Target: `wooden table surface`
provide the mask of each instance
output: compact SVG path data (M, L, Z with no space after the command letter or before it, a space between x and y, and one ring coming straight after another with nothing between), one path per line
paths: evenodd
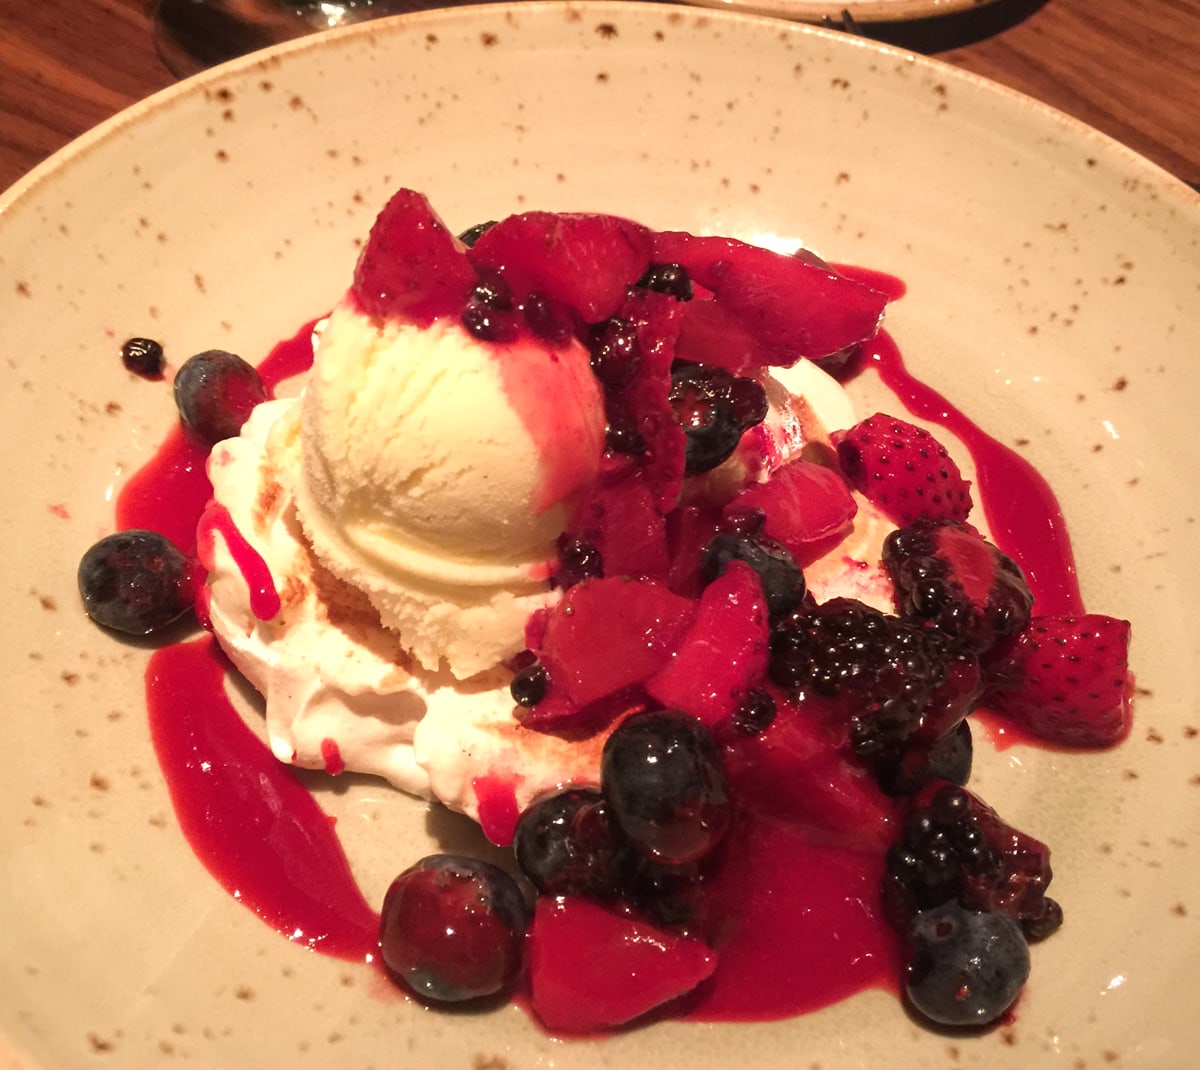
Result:
M1200 0L997 0L965 12L930 19L863 26L867 35L935 56L1036 97L1118 139L1186 182L1200 183ZM99 121L176 80L156 53L152 33L153 0L3 0L0 16L0 190L8 186L37 163Z

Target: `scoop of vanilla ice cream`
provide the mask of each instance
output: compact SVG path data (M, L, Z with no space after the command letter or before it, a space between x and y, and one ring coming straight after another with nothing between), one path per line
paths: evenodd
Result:
M605 430L603 398L584 348L573 340L558 347L525 335L509 345L480 343L455 320L438 321L427 327L365 316L349 298L333 311L322 333L302 399L300 456L292 489L301 522L318 559L331 573L364 592L404 648L425 668L435 672L443 663L460 680L490 668L523 648L523 626L530 613L546 603L557 538L566 526L572 498L594 480L603 450Z

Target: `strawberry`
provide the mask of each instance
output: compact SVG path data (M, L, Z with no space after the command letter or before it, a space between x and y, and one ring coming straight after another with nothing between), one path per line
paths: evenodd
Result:
M749 691L763 679L767 664L769 637L766 599L758 576L747 564L736 560L702 592L693 621L671 659L645 683L647 692L665 707L681 709L713 727L734 712Z
M847 277L812 256L788 256L728 238L699 237L680 232L661 232L654 236L653 260L681 264L695 282L713 292L714 309L701 300L688 303L677 355L688 360L716 362L737 374L750 363L793 364L799 357L822 358L875 336L888 297L862 283ZM716 335L732 336L734 348L744 352L738 359L719 357ZM699 321L694 332L687 322L694 318ZM698 349L684 352L692 342Z
M1118 742L1127 734L1131 721L1130 699L1131 687L1127 661L1130 622L1098 614L1079 616L1035 616L1027 627L1006 644L988 666L988 683L982 704L995 713L1011 720L1036 737L1052 743L1083 747L1108 747Z
M511 289L514 301L523 302L533 292L570 306L589 324L613 315L625 297L626 288L637 281L649 265L651 233L639 224L616 216L535 211L508 217L487 230L467 253L474 265L499 270Z
M531 1008L551 1031L570 1033L592 1032L621 1025L691 990L715 971L718 957L700 940L675 933L629 915L617 914L583 897L539 897L528 939Z
M899 526L908 525L918 518L965 521L971 510L970 482L963 479L957 466L944 447L925 429L882 413L876 413L848 430L834 432L831 437L847 482L874 504Z
M392 197L377 218L356 266L352 291L362 311L371 316L407 316L423 327L439 316L461 312L469 292L476 282L476 274L465 254L465 247L453 236L422 194L402 188Z
M953 520L918 520L889 534L884 542L882 560L894 586L899 614L905 618L927 621L983 657L998 642L1021 631L1029 621L1033 599L1019 566L971 527Z
M764 519L762 534L786 547L801 567L806 566L836 546L850 531L857 509L857 504L836 471L808 461L797 459L784 464L771 473L765 482L751 484L734 497L725 508L723 518L728 524L737 525L759 512Z

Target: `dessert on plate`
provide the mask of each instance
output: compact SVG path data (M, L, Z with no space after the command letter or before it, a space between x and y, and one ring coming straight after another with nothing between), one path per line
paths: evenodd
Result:
M857 417L845 387L869 353L900 366L879 326L896 280L830 265L805 249L786 256L727 238L658 231L612 215L527 212L453 234L418 192L399 190L376 220L347 294L288 350L299 354L296 396L274 398L269 377L221 350L191 357L173 380L186 441L209 453L192 546L178 547L150 529L119 532L87 551L79 571L84 604L102 625L141 633L166 625L191 607L264 701L268 747L280 764L369 773L473 817L493 843L513 848L511 869L445 853L407 861L380 907L377 952L388 975L417 996L437 1004L522 992L540 1023L558 1033L602 1032L653 1012L707 1020L781 1017L818 1007L869 986L898 987L918 1013L941 1025L975 1027L1007 1015L1029 975L1029 946L1060 927L1046 845L1012 827L969 789L973 721L987 711L1032 738L1077 748L1115 745L1129 728L1128 623L1082 610L1068 552L1046 554L1038 509L1003 549L988 540L970 482L930 430L887 412ZM986 461L1034 488L1045 513L1055 507L1033 472L993 450Z

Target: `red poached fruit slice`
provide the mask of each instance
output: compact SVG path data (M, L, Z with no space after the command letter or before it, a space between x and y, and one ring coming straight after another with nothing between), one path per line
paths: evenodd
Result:
M820 465L802 460L795 460L780 466L762 483L751 484L732 499L724 510L724 520L736 527L758 513L763 519L762 533L768 538L783 545L803 568L834 548L850 532L858 505L838 474Z
M970 482L964 479L947 450L925 429L883 413L876 413L848 430L835 432L831 435L846 480L900 527L920 518L965 521L971 510Z
M983 702L990 711L1009 719L1034 736L1054 744L1083 747L1108 747L1122 740L1131 724L1130 700L1131 684L1128 668L1129 622L1098 614L1080 616L1045 616L1033 618L1025 629L1008 642L989 665L988 686Z
M711 728L730 716L746 697L747 692L761 682L765 674L769 650L769 633L766 601L757 574L743 562L735 561L702 592L694 620L670 660L646 682L646 691L666 708L680 709L700 719Z
M588 710L589 706L641 684L665 663L697 611L693 601L674 594L658 581L619 578L586 579L567 590L558 604L533 616L526 632L527 642L547 671L549 684L545 697L524 716L525 726L543 728L558 724Z
M626 288L640 278L650 263L651 234L644 226L619 217L600 214L553 213L536 211L508 217L487 230L468 252L472 264L499 270L510 287L514 301L522 302L533 292L564 303L575 310L585 322L594 323L612 315L624 300Z
M355 269L352 292L364 314L379 317L408 317L419 326L426 326L439 316L460 314L469 292L476 283L476 274L465 254L465 246L454 237L421 194L402 188L387 203L373 226Z
M710 976L717 966L717 956L701 941L664 930L642 919L614 913L587 899L575 897L539 897L528 941L532 1009L549 1029L566 1033L588 1033L622 1025L685 993Z
M702 331L682 331L678 357L704 363L717 363L739 374L749 365L740 361L759 357L751 362L790 365L800 357L822 358L874 337L888 297L864 284L848 278L814 258L783 255L729 238L693 236L682 232L661 232L654 236L653 261L682 264L695 282L713 292L713 302L724 312L722 324L706 322ZM747 334L757 343L758 353L743 352L741 359L720 356L720 348L729 346L716 335L734 336L737 351L737 336ZM685 323L693 315L708 318L712 310L702 309L703 301L689 302ZM702 346L706 352L684 352L687 345Z

